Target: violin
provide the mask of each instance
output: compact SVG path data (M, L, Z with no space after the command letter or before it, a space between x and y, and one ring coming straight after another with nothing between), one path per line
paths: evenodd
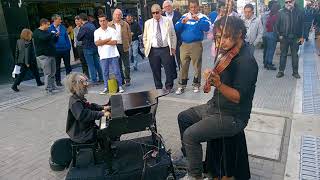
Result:
M214 68L210 71L208 76L206 77L206 81L204 87L203 86L204 93L209 93L211 90L211 86L213 85L212 81L213 82L212 78L214 74L216 74L220 75L229 65L234 57L240 52L241 44L240 45L238 44L224 54L218 54L217 60L216 60Z

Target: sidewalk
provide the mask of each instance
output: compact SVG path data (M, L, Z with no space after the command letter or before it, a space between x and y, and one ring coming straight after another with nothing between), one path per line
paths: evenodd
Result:
M307 71L303 71L305 66L302 62L306 60L300 60L300 72L303 78L298 81L291 76L291 57L289 57L285 76L280 79L275 78L277 71L268 71L262 68L262 50L257 49L255 56L259 65L259 75L253 105L253 112L246 132L249 154L250 167L253 180L281 180L286 179L294 180L299 178L299 144L302 134L320 135L317 113L305 115L306 109L302 104L307 102L309 96L304 96L311 91L304 91L309 84L304 78L309 78ZM68 94L64 92L59 93L53 96L47 96L41 88L37 87L35 80L23 82L20 88L22 92L16 93L12 92L9 85L0 87L0 120L1 124L0 131L0 180L7 180L23 179L30 180L36 179L47 180L59 180L64 178L66 171L58 172L51 171L48 164L51 143L55 140L67 136L65 132L68 98ZM192 106L203 103L210 99L213 95L203 93L195 94L191 91L190 82L186 93L179 96L174 94L161 98L157 114L158 128L166 142L166 146L172 150L174 156L179 155L180 142L177 121L178 113ZM139 71L132 74L132 86L127 88L125 92L133 92L154 89L153 79L148 61L142 61L139 67ZM89 89L88 101L102 104L108 101L108 96L102 96L97 93L104 88L100 85ZM208 56L210 48L210 42L204 40L203 69L212 66L212 59ZM313 47L305 44L305 51L301 51L301 59L316 60L309 52ZM143 132L120 137L123 139L142 136ZM312 97L320 93L317 88L313 88ZM278 68L279 56L275 56L275 63ZM194 69L190 68L190 79ZM313 74L318 74L318 67ZM73 70L80 71L80 67ZM318 102L314 97L313 102ZM320 61L317 61L317 68Z

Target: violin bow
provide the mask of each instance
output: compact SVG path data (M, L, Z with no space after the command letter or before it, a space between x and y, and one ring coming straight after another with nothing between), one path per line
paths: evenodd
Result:
M226 26L229 16L229 14L231 10L230 6L230 2L234 0L226 0L226 5L227 11L225 17L226 15L226 20L223 26L221 34L221 38L218 44L217 51L214 61L214 68L212 69L215 69L219 63L221 61L219 60L218 59L220 52L221 43L224 37Z

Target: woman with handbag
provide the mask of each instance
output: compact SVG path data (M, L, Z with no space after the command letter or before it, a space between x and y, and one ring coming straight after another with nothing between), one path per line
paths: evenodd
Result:
M29 29L23 29L20 35L20 39L17 40L15 56L15 64L21 67L20 72L16 77L14 82L11 88L16 92L18 92L19 91L18 86L22 82L25 75L28 69L30 69L37 82L37 86L41 86L45 83L41 82L38 70L34 49L32 42L32 31Z

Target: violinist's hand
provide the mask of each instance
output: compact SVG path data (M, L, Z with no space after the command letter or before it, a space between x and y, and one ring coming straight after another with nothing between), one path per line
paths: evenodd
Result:
M220 81L220 76L217 74L213 73L211 78L212 82L211 80L213 86L216 86L214 87L219 88L222 84L221 79Z
M109 111L111 108L111 106L105 106L103 107L105 111Z
M212 70L210 69L205 69L203 73L204 78L207 79L208 79L210 75L212 72Z

